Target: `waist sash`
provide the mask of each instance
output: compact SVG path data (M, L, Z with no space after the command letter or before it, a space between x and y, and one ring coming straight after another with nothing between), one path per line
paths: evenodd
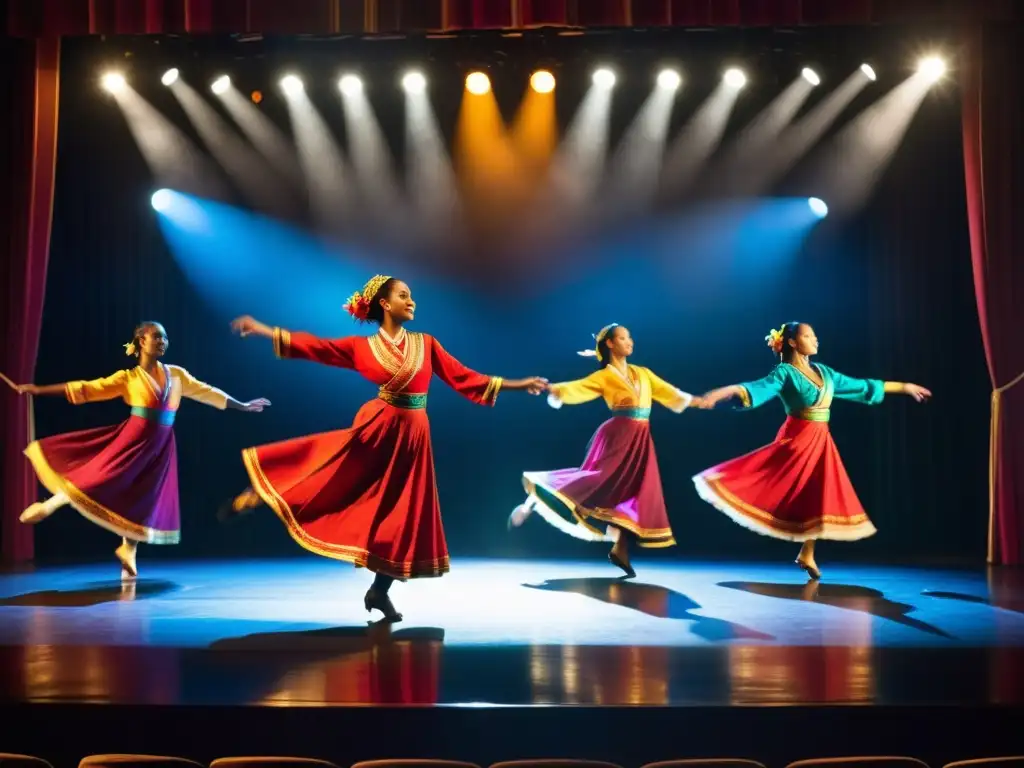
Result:
M628 419L648 421L651 413L651 408L629 407L613 408L612 413L613 417L630 418Z
M170 411L139 406L133 406L131 409L131 415L166 426L172 426L175 420L176 411Z
M391 392L383 389L378 393L378 398L390 405L396 408L407 410L416 410L425 409L427 404L427 393L419 393Z
M795 417L804 420L815 422L829 423L830 418L830 408L807 408L792 414Z

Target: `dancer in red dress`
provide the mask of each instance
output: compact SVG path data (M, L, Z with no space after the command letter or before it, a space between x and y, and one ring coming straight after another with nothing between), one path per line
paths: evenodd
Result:
M692 478L701 497L741 525L767 536L803 543L796 561L814 580L821 576L813 554L816 539L851 541L868 537L876 532L852 487L828 427L832 400L837 398L872 405L881 403L886 393L906 394L923 403L932 392L915 384L851 378L810 360L818 351L818 340L810 324L791 322L770 333L766 341L781 363L762 380L717 389L704 395L708 407L732 397L739 398L744 408L755 408L779 396L788 414L773 443L707 470Z
M233 501L232 512L239 514L263 502L273 509L297 543L318 555L346 561L373 571L377 577L363 600L367 610L379 609L388 620L401 620L387 593L394 579L440 576L450 568L437 494L426 405L429 382L434 374L460 394L479 405L493 405L502 390L544 391L547 381L536 377L514 380L482 375L463 366L431 336L405 331L404 323L413 320L415 307L408 285L394 278L378 274L350 299L347 309L355 318L379 324L379 332L370 337L353 336L331 340L267 326L246 315L232 323L238 333L272 338L275 355L352 369L380 387L377 397L363 405L349 428L247 449L242 455L252 486Z
M91 521L123 537L116 554L128 576L137 576L136 554L138 543L177 544L181 536L175 441L172 427L183 396L222 410L228 408L259 413L271 403L263 398L243 403L191 376L185 369L160 362L170 344L162 324L147 321L136 328L132 342L124 346L127 354L138 357L138 366L101 379L43 386L29 384L18 386L19 393L34 395L63 395L74 405L121 398L132 408L130 417L118 425L52 436L32 443L24 450L43 485L54 495L45 502L33 504L21 514L21 521L32 525L45 519L66 503Z
M629 544L634 538L641 547L669 547L675 544L667 513L649 421L652 403L656 402L679 414L689 406L703 407L703 401L663 381L648 368L627 364L635 345L627 327L611 323L595 335L595 348L578 354L598 359L599 370L580 380L549 385L549 404L553 407L585 403L603 397L613 416L599 427L591 439L581 467L523 474L522 482L529 497L510 514L509 527L520 527L531 513L536 512L547 522L573 537L591 541L614 541L607 558L630 578L636 575L630 561ZM606 532L596 527L604 522Z

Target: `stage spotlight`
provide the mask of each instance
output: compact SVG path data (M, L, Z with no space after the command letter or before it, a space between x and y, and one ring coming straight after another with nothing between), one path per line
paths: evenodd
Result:
M657 83L659 87L668 90L674 90L678 89L681 83L681 76L675 70L665 69L658 74Z
M414 94L423 93L426 87L426 80L423 74L417 71L413 71L408 73L403 77L402 84L403 88L409 93Z
M860 70L869 80L874 81L877 79L876 73L872 67L869 64L865 63L860 66Z
M162 84L166 86L170 86L179 79L179 70L176 68L171 68L164 73L161 79Z
M281 81L281 86L287 96L293 96L301 93L304 89L301 79L295 75L290 74L283 77Z
M819 85L821 81L819 76L814 70L805 67L802 70L801 74L803 78L813 86Z
M946 66L944 61L940 58L936 56L930 56L921 60L919 64L918 71L923 75L931 82L935 82L942 78L946 71Z
M808 199L808 205L813 214L818 218L822 219L826 217L828 213L828 207L824 201L819 198L813 197Z
M103 86L109 93L117 93L123 90L126 85L126 80L122 74L114 72L104 74L101 81Z
M546 70L538 70L531 75L530 84L533 90L539 93L545 94L553 91L556 83L554 75L550 72Z
M339 89L344 95L351 96L359 94L363 89L363 84L361 79L357 75L348 74L341 77L339 81Z
M231 81L228 75L222 75L211 83L211 89L214 94L219 95L226 93L229 89L231 85Z
M592 78L594 85L604 88L610 88L614 86L616 81L616 77L613 71L607 68L601 68L595 71Z
M744 87L747 81L747 79L743 71L737 68L729 68L724 74L724 80L727 85L735 89L740 89Z
M166 189L160 189L153 193L151 200L151 204L154 209L159 212L165 211L169 208L172 201L172 194L170 190Z
M471 73L466 77L465 86L470 93L476 95L484 95L490 91L491 85L489 78L484 72L476 71Z

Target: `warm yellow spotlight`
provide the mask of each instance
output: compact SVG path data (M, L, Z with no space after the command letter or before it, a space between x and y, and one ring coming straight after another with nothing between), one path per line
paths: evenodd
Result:
M553 74L546 70L538 70L531 75L530 84L534 91L541 93L549 93L553 91L555 87L555 78Z
M874 69L869 64L865 63L860 66L860 70L869 80L874 81L877 79L877 76Z
M489 92L491 85L489 78L484 72L476 71L469 74L466 79L466 88L471 94L478 95L483 95Z
M942 59L936 56L930 56L921 60L919 64L918 71L931 82L935 82L942 78L946 71L946 64Z
M804 79L813 86L819 85L821 81L819 76L813 69L805 67L802 71L801 74Z
M171 68L165 72L161 79L162 84L166 86L170 86L179 79L179 70L176 68Z
M115 72L111 72L103 75L102 80L102 86L111 93L117 93L124 89L126 81L122 74Z

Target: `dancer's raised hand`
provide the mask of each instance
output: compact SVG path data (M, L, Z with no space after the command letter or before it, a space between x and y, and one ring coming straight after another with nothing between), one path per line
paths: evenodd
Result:
M269 337L273 335L273 329L249 315L244 315L232 320L231 327L233 331L243 338L251 335L255 335Z

